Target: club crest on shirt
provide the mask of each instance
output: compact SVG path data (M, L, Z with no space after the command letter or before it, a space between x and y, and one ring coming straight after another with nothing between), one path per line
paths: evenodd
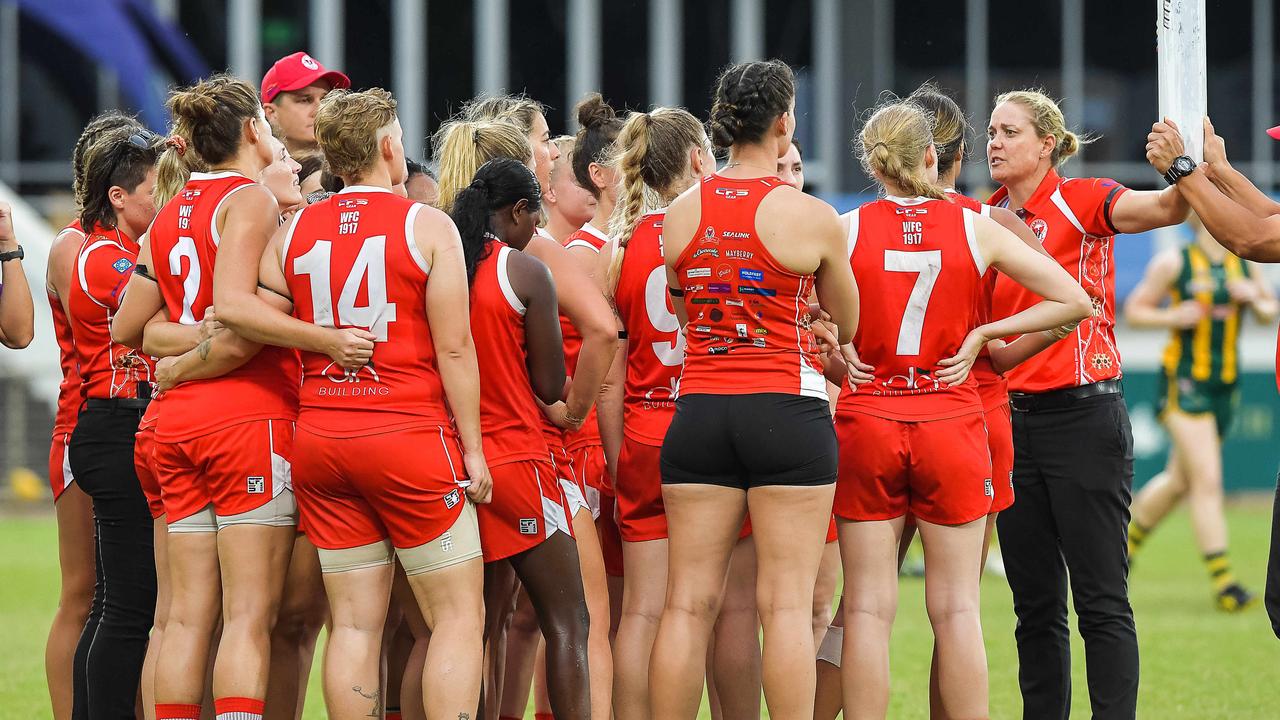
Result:
M1043 242L1047 234L1048 228L1047 222L1040 218L1036 218L1031 222L1029 226L1033 233L1039 240Z
M133 263L126 258L120 258L111 265L118 273L124 273L133 267Z

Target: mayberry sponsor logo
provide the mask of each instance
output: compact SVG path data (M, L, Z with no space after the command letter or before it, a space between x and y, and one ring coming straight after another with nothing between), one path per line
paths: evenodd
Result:
M686 271L686 277L690 279L699 278L707 278L711 277L711 268L707 267L701 268L691 268Z
M738 292L742 294L753 295L757 295L765 297L773 297L777 295L777 290L772 288L764 288L752 286L740 286L738 288Z
M732 286L727 283L710 283L708 286L708 292L724 294L732 292Z
M754 258L754 252L750 251L730 249L725 252L725 257L728 259L733 259L750 260Z
M739 279L747 281L761 281L765 278L763 272L759 270L750 268L741 268L739 271Z

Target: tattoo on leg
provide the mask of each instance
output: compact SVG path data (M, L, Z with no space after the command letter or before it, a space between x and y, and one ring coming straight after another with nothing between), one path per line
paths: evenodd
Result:
M202 361L207 361L211 348L211 338L203 341L198 344L196 349L197 349L199 356Z
M382 718L383 714L383 703L381 689L376 689L371 693L365 693L361 686L353 686L352 690L361 696L367 699L373 700L373 707L370 713L365 717L378 718Z
M471 714L464 712L458 714L458 720L471 720Z

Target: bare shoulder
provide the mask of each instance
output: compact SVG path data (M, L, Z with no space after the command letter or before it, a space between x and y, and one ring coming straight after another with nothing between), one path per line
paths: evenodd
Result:
M786 233L790 235L801 234L829 234L846 227L847 220L843 220L831 205L817 197L805 193L789 186L782 186L769 193L761 204L760 209L757 213L757 224L762 230Z

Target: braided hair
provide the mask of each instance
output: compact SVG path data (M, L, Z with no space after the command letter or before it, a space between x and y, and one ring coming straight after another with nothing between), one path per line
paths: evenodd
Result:
M473 282L478 265L490 254L494 238L491 222L492 213L510 207L523 199L527 201L530 211L537 211L541 205L541 189L537 178L525 164L509 157L499 157L484 163L476 173L471 183L459 191L453 201L451 215L458 229L462 242L465 264L469 283Z
M793 72L787 64L778 60L737 63L726 68L718 79L708 125L711 138L716 147L727 148L736 144L757 142L762 139L770 126L780 115L789 111L795 95L795 84Z

